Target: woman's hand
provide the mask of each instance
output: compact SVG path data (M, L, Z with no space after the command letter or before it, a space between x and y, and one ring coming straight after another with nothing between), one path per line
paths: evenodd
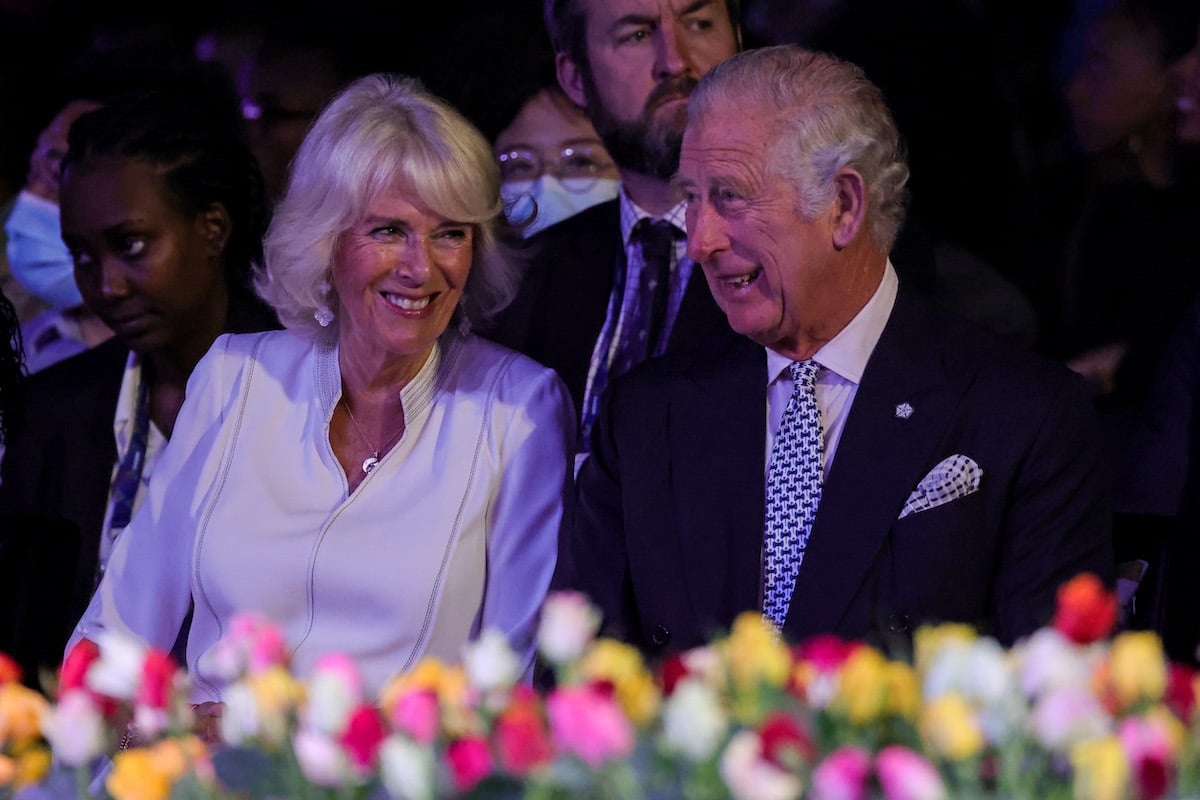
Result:
M202 703L193 707L195 717L194 732L205 744L217 744L221 742L221 738L219 730L219 722L223 712L224 704L220 702L210 702Z

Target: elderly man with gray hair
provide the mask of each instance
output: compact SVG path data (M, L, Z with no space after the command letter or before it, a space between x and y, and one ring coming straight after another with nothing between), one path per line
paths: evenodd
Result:
M852 64L793 45L741 52L706 73L690 100L677 183L687 200L688 250L733 329L693 349L644 364L613 384L599 416L592 454L579 473L577 517L563 545L556 585L585 591L603 609L606 633L622 637L653 656L698 645L745 610L758 610L791 641L823 632L901 647L919 623L945 621L970 622L1009 643L1049 621L1058 585L1084 570L1113 582L1109 481L1093 409L1081 380L1063 367L1017 349L967 322L937 312L899 280L888 254L904 215L907 169L897 129L879 90Z

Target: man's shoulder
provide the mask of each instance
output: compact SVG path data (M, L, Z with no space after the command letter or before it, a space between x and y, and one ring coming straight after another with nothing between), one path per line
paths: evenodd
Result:
M613 199L596 204L551 225L530 237L529 243L534 246L539 246L544 242L552 242L565 239L573 240L584 234L618 234L620 216L619 199Z
M619 200L614 199L587 208L550 226L530 237L527 243L531 269L537 269L555 262L568 254L573 258L600 256L607 250L614 250L620 238Z
M1020 391L1027 402L1039 397L1063 399L1069 397L1082 404L1091 404L1086 382L1062 363L1016 344L985 327L946 310L941 310L921 297L909 297L909 308L926 317L936 332L937 346L944 356L947 368L956 372L968 372L973 375L980 389L999 398L1005 389Z
M613 383L613 390L636 393L652 400L670 385L681 381L696 385L716 386L728 381L733 382L744 376L747 370L762 370L762 376L765 381L765 351L762 346L728 328L718 328L714 326L701 337L683 347L670 348L663 355L640 362Z

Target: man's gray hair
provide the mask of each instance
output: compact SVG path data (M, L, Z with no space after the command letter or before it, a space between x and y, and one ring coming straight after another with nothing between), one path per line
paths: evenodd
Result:
M824 53L810 51L796 45L779 45L744 51L715 66L700 81L688 104L689 124L698 122L711 113L734 115L743 109L774 118L776 132L769 157L771 169L788 177L796 188L799 212L808 218L817 214L835 198L835 179L841 167L850 167L863 176L867 192L867 218L874 241L885 252L890 250L904 218L909 172L897 127L879 89L868 80L859 66Z

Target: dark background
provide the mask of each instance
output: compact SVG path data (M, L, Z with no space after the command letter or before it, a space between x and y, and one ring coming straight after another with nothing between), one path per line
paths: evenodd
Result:
M913 203L935 238L963 246L1033 292L1041 277L1031 273L1029 250L1046 201L1043 178L1077 155L1064 123L1058 80L1070 66L1074 26L1103 0L742 0L741 22L746 46L792 41L836 53L860 64L885 93L907 142L912 170ZM504 90L519 62L548 48L540 16L540 0L389 0L213 2L181 4L135 0L0 0L0 200L17 190L35 137L62 102L57 82L81 52L131 40L152 41L165 48L189 52L201 31L255 17L279 24L306 26L337 45L351 73L387 70L419 75L431 89L455 103L490 136L506 113ZM1194 21L1181 24L1181 36L1194 37L1196 0L1178 0Z

